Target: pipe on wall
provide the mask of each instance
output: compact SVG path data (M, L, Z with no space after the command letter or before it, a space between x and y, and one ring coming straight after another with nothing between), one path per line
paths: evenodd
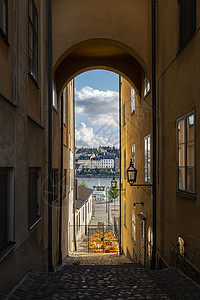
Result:
M60 144L61 149L60 156L60 210L59 227L59 263L61 266L62 262L62 206L63 188L63 95L62 93L61 100L61 114L60 135L61 133Z
M52 184L52 17L51 0L48 0L48 268L49 272L53 272L52 255L52 199L53 195Z
M155 9L156 11L155 4L155 0L151 0L152 26L152 126L153 148L153 170L152 191L152 212L153 238L152 259L151 264L151 268L154 269L156 268L156 112L157 114L156 105L156 30Z

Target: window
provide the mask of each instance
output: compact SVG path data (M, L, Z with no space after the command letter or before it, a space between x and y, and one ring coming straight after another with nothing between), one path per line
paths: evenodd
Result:
M83 210L83 223L84 221L84 214L85 210L84 212L85 208L84 206L82 212Z
M58 169L53 169L53 201L54 203L58 201Z
M77 234L79 229L78 220L78 213L76 216L76 234Z
M126 212L126 201L124 204L124 225L127 229L127 225Z
M8 34L8 1L6 0L0 0L0 28L4 36L5 34L6 38Z
M0 231L0 261L2 257L1 252L1 250L5 249L12 240L13 242L13 233L14 217L13 219L14 213L14 173L13 169L2 169L1 167L0 172L0 218L1 222Z
M135 244L136 240L136 222L135 213L133 209L132 214L132 239L134 242Z
M133 144L132 147L132 161L134 168L135 166L135 144Z
M177 137L178 159L178 190L187 192L191 193L195 193L195 116L194 111L188 114L177 120Z
M28 191L28 227L31 228L37 222L40 217L40 203L41 183L41 175L40 169L36 168L29 168L29 172Z
M57 111L57 94L56 81L55 74L53 77L53 106Z
M144 138L144 181L150 181L150 135L148 135L148 136Z
M196 30L196 0L179 0L179 49L180 49L184 46L191 36Z
M65 126L66 124L66 88L64 88L63 93L63 122Z
M145 73L144 80L144 99L150 91L150 82L148 77Z
M123 110L123 125L125 125L126 121L126 104L124 101Z
M126 148L124 151L124 179L126 179Z
M133 87L131 87L131 115L135 110L135 91Z
M153 233L151 227L149 227L148 230L147 245L147 257L150 262L152 258L153 240Z
M28 21L29 19L28 30L29 40L28 45L29 49L28 50L28 64L29 72L31 75L36 81L37 83L38 79L38 14L33 0L29 0L29 16Z
M64 169L63 184L63 195L65 198L67 191L67 171L68 170Z

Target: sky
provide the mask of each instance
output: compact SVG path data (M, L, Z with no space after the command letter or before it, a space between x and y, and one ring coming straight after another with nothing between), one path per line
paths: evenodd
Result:
M76 147L90 147L109 146L119 146L118 137L118 114L119 98L118 94L119 88L119 76L115 73L109 71L99 70L94 70L83 73L75 78L76 101L75 102L75 126Z

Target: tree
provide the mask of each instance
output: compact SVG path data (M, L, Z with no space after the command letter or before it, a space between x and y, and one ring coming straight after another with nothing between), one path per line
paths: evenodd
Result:
M109 189L109 193L110 199L113 199L114 200L118 198L119 196L119 189L117 184L116 188L111 188Z
M102 153L102 149L101 146L99 146L98 151L100 153Z
M82 180L80 186L82 186L86 188L87 188L87 185L85 180Z

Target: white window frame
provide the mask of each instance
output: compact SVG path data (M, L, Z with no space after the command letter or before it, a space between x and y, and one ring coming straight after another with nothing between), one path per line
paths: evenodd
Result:
M184 193L189 195L195 195L196 191L196 117L195 110L194 110L190 112L177 119L177 127L176 125L177 133L177 188L178 192ZM189 191L187 186L187 182L188 168L192 166L188 166L188 144L190 143L193 142L194 144L194 167L193 165L194 171L194 191ZM185 152L184 161L185 159L185 164L184 166L180 166L179 159L179 148L181 144L184 145ZM180 174L179 170L181 167L185 168L185 183L184 181L185 188L180 189L180 185L179 180ZM194 140L188 141L187 138L187 121L188 119L189 126L194 126ZM179 130L179 126L180 122L184 122L184 141L183 143L179 143L179 136L178 138Z
M136 99L135 94L135 90L132 86L131 88L131 115L135 110L135 101Z
M144 81L144 93L143 97L145 98L148 94L150 91L150 87L151 89L150 84L150 82L148 77L146 73L145 72Z
M132 239L135 244L136 242L136 219L135 212L133 209L132 214Z
M132 147L132 161L134 168L135 166L135 144L133 144Z
M145 182L149 182L151 181L151 139L150 134L148 135L144 138L144 180ZM147 150L146 152L145 146L146 140L147 142ZM148 148L149 146L150 148Z
M56 112L57 111L58 103L57 94L56 79L55 75L54 73L53 80L53 104L52 102L54 109L55 107Z

